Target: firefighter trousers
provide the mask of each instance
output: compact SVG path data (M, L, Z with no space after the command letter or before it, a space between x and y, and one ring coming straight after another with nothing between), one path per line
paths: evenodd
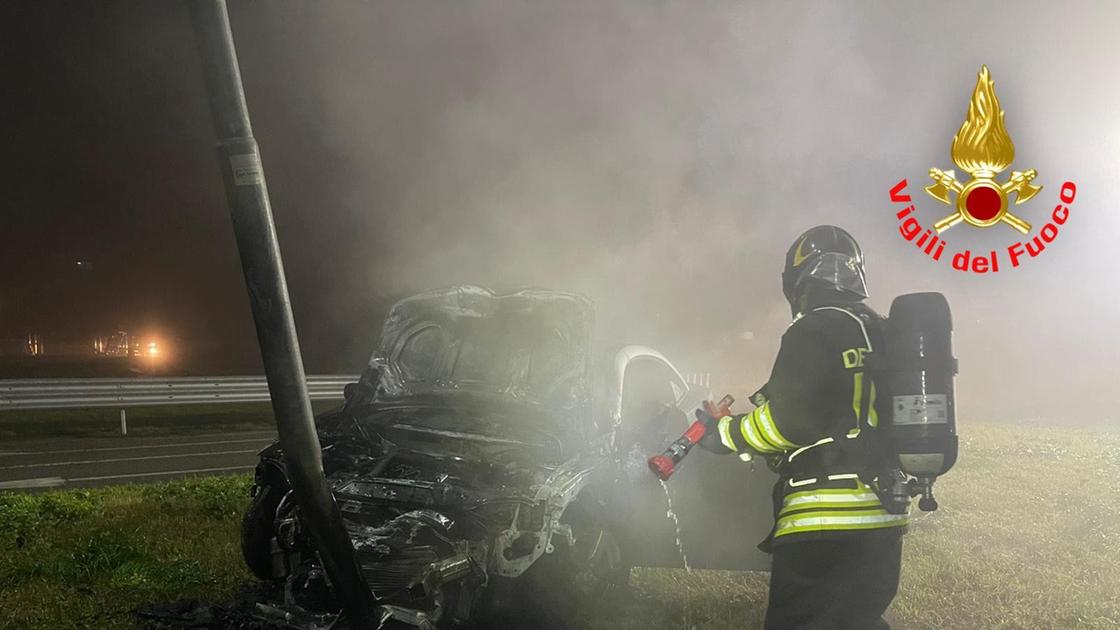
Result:
M902 536L891 533L886 535L853 536L845 540L819 540L787 543L774 548L765 630L889 630L890 625L881 618L898 591L900 573Z

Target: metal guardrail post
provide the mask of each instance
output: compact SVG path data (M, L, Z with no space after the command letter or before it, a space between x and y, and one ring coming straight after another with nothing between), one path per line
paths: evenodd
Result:
M120 412L120 428L122 437L127 435L127 424L126 409L121 407Z
M350 627L359 630L373 627L377 617L374 610L375 599L361 575L352 545L323 472L320 445L316 433L286 283L259 151L252 131L225 2L221 0L192 0L189 5L218 142L220 167L223 174L232 221L279 432L292 489L333 587L345 607Z

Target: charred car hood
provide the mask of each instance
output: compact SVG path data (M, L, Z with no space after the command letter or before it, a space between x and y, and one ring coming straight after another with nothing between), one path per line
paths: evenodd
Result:
M589 301L581 296L553 291L525 290L501 296L478 286L463 286L426 292L397 302L384 323L380 347L372 362L380 368L380 397L395 399L460 391L493 394L564 408L588 399L589 350L594 311Z

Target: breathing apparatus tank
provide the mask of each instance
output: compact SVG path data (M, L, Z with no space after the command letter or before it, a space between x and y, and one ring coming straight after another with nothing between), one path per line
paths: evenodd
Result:
M949 471L956 461L958 448L955 420L954 378L957 372L957 361L951 349L952 325L949 305L941 293L930 292L901 295L893 301L885 328L886 356L875 357L875 365L872 369L883 407L890 403L891 409L882 409L879 414L888 464L893 474L880 475L878 482L880 497L888 511L905 511L910 497L920 495L919 508L924 511L937 510L937 503L931 490L935 479Z

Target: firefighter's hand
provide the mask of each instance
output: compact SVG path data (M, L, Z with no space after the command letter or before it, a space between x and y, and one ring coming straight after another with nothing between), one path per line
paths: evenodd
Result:
M762 388L749 397L750 402L757 407L761 407L769 400Z
M699 444L704 449L717 454L727 454L733 452L723 444L718 431L719 418L717 418L706 409L697 409L695 413L697 420L703 423L705 427L705 433ZM705 408L711 405L705 402Z
M694 410L696 419L704 424L707 434L718 433L718 427L719 419L713 412L714 408L709 401L704 401L704 408Z

